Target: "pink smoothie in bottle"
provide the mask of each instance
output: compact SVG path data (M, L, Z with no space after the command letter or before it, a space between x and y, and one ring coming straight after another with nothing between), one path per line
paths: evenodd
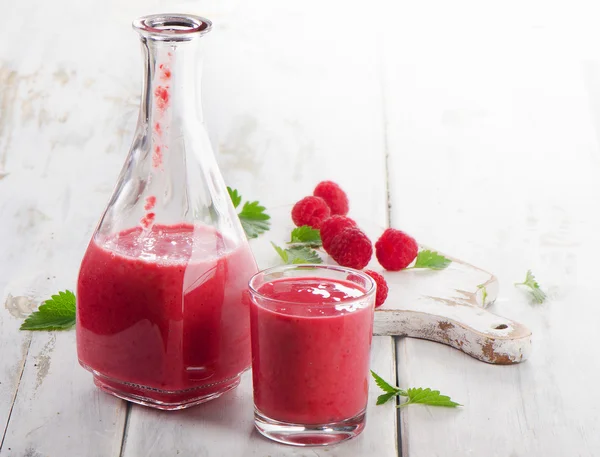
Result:
M243 300L248 280L256 271L256 265L247 243L229 249L226 240L214 228L197 225L181 224L177 225L155 225L145 230L139 227L103 238L100 233L91 241L81 266L77 291L77 344L80 363L95 373L95 382L101 387L123 397L153 404L178 407L187 403L207 400L238 384L240 374L250 366L250 342L248 301Z
M323 424L341 421L357 416L365 410L367 404L369 361L374 309L372 302L355 300L365 295L365 290L349 281L311 277L295 277L276 280L262 284L254 295L251 310L254 400L258 412L272 420L298 424Z

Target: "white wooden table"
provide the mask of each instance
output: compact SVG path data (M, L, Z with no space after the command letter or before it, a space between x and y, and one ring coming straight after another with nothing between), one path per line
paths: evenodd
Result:
M4 307L0 308L0 456L37 457L264 456L557 457L600 456L600 407L595 391L600 382L600 360L594 339L600 320L598 262L600 255L600 34L594 2L428 0L391 2L282 2L274 0L154 1L1 1L0 60L0 285ZM528 325L534 332L531 360L516 366L489 366L446 346L419 340L376 337L372 355L372 369L404 386L431 386L466 405L458 410L411 406L397 414L393 405L373 406L377 390L372 385L367 428L358 439L332 448L297 449L268 442L253 431L249 376L236 391L205 405L178 413L159 412L128 404L95 390L90 375L77 365L74 331L25 333L18 329L24 315L55 291L74 287L80 259L124 160L136 120L141 77L140 51L130 21L141 14L178 10L204 15L215 21L215 32L205 38L207 50L204 86L205 116L226 182L271 207L289 204L308 194L319 179L335 179L349 192L352 216L409 231L422 242L496 273L501 282L500 297L491 310ZM551 298L542 305L531 305L525 293L512 287L531 267Z

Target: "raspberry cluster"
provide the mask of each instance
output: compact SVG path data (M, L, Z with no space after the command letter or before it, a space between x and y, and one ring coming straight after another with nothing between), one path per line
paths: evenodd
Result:
M331 181L323 181L316 186L312 196L307 196L296 203L292 210L292 218L295 225L300 226L307 225L315 229L319 229L323 248L339 265L361 270L369 264L373 254L373 244L366 234L359 228L355 221L347 216L349 209L349 201L346 194L339 185ZM375 255L381 266L390 271L397 271L408 267L416 258L418 251L418 245L415 239L400 230L387 228L375 244ZM387 297L388 293L388 286L384 277L380 274L371 270L366 270L365 273L369 274L377 284L376 301L376 307L381 306Z

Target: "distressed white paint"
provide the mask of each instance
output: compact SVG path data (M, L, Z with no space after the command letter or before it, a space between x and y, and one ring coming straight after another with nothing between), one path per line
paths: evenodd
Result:
M126 413L126 402L101 392L93 386L90 375L77 364L74 331L35 334L29 353L25 369L0 455L33 457L71 455L96 457L119 456Z
M403 339L398 346L400 384L436 387L465 405L460 411L410 407L402 411L403 452L411 457L529 457L597 456L600 452L600 407L589 395L600 383L600 362L593 339L599 320L597 272L600 188L597 178L600 167L599 140L600 114L600 40L595 2L573 2L567 8L554 2L533 1L492 3L488 2L426 0L418 2L403 2L386 26L385 89L393 225L413 233L418 239L496 274L500 285L498 299L489 310L523 323L532 330L532 352L527 362L512 366L495 366L481 363L450 348L417 339ZM521 282L530 267L550 296L544 305L531 304L526 290L514 288L513 282Z
M321 178L337 179L350 193L353 216L370 218L385 226L384 173L377 163L385 138L389 157L393 225L408 231L424 242L496 274L502 287L492 311L526 324L533 332L533 353L526 363L504 368L482 363L451 348L427 341L403 339L398 347L400 386L423 385L438 388L466 406L459 411L412 406L402 412L403 453L411 457L452 456L596 456L600 447L600 407L587 395L600 383L600 365L592 339L600 317L594 298L599 295L596 273L599 187L600 51L595 2L583 0L569 3L533 1L488 2L425 0L354 5L323 2L228 1L171 3L155 2L12 2L1 0L0 9L8 19L2 27L0 129L0 282L3 304L8 295L29 297L37 304L58 288L72 288L79 259L120 169L137 114L140 57L129 22L142 13L179 9L204 14L224 27L211 37L205 80L206 116L227 181L271 207L293 203ZM98 419L119 414L123 404L95 391L88 375L76 366L71 334L57 335L51 365L38 388L36 363L52 336L35 334L1 456L91 456L98 446L111 457L123 428L100 429ZM6 422L29 334L17 332L19 320L3 308L0 318L0 424ZM551 296L543 306L530 305L526 293L510 285L521 280L531 267ZM67 424L88 438L65 443L58 439ZM70 420L53 419L58 405L69 410ZM150 438L162 429L160 420L148 420ZM87 411L97 398L101 413L90 415ZM386 118L373 108L384 99ZM274 445L272 455L294 451ZM379 60L384 70L382 95L379 81ZM368 40L384 35L376 47Z

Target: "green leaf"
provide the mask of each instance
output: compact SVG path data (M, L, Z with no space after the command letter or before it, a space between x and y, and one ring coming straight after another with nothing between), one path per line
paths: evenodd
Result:
M75 295L69 290L51 296L51 299L47 300L39 306L38 310L29 315L20 327L21 330L57 330L70 328L75 324L76 310L76 302Z
M291 233L291 238L288 244L304 245L310 247L320 247L322 243L319 230L306 225L299 227L295 228Z
M524 286L529 287L533 299L538 303L543 303L547 297L545 293L540 287L533 274L531 270L528 270L527 272L525 281L522 283L515 283L515 286Z
M405 403L400 404L399 407L404 407L413 404L424 404L433 406L452 407L462 406L462 405L451 400L449 396L443 395L437 390L432 390L429 388L409 388L406 392L408 399Z
M248 238L255 238L266 231L270 229L269 215L265 213L265 207L260 205L258 201L252 202L245 202L238 216L245 233ZM234 208L238 208L242 201L242 197L237 190L227 187L228 192L233 204Z
M239 194L237 190L232 188L228 186L227 188L228 192L233 204L234 208L236 208L240 205L242 198Z
M397 392L390 392L378 396L377 400L376 405L380 405L385 403L390 400L390 399L398 396L400 394Z
M311 264L322 263L322 260L319 256L317 252L309 248L301 246L287 249L280 248L280 247L273 243L271 243L279 255L286 264Z
M238 215L246 234L248 238L255 238L259 235L269 230L270 226L270 221L269 223L270 216L265 213L265 207L260 205L258 201L252 202L245 202L241 211Z
M403 407L412 404L425 404L434 406L455 407L461 405L453 401L447 396L441 395L439 391L433 391L428 388L410 388L406 391L390 384L384 380L371 369L371 373L376 383L385 393L381 395L377 398L377 405L384 404L394 397L399 396L408 397L408 400L397 407Z
M249 220L260 220L262 221L271 219L269 218L271 217L264 212L266 208L260 204L257 200L253 202L245 202L241 212L239 213L239 217Z
M396 393L400 391L401 389L391 385L384 380L377 374L372 370L371 369L371 373L378 387L380 387L384 392L389 393Z
M441 270L447 268L453 261L436 252L429 250L423 250L418 253L415 264L407 269L420 268L426 268L436 270Z
M487 289L485 285L486 284L480 284L476 287L481 290L482 290L482 304L485 305L487 297L488 297Z
M377 406L385 403L391 399L399 395L405 395L404 391L388 383L372 370L371 369L371 373L378 387L382 389L385 393L377 397Z
M267 221L245 220L240 217L240 221L247 237L250 238L257 238L261 234L270 229L270 223Z
M285 263L287 264L288 263L288 259L289 257L287 251L281 248L275 244L276 243L271 242L272 245L278 254L284 262Z

